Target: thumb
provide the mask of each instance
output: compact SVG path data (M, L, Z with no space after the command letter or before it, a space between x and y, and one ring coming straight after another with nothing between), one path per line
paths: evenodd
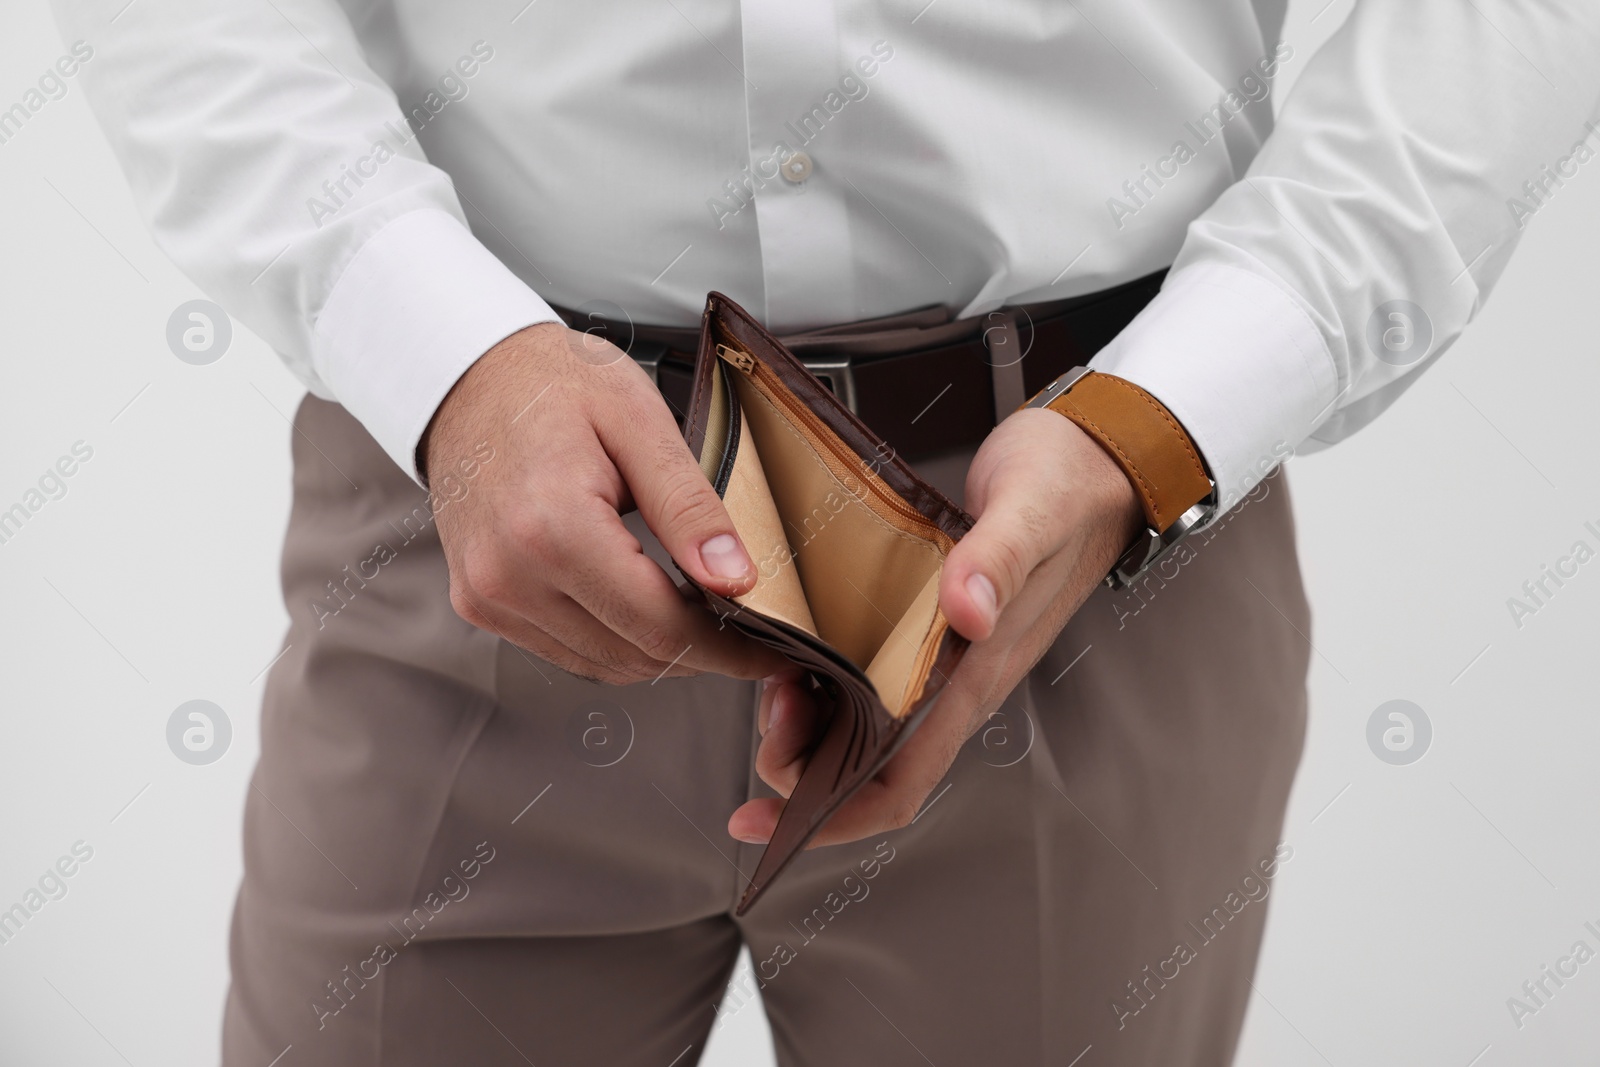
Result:
M688 448L666 404L653 390L641 405L619 406L624 422L601 436L646 523L679 566L699 583L728 596L746 593L755 584L756 570L722 502Z
M982 493L969 492L969 497L983 500L984 506L974 526L950 551L943 568L940 586L940 606L953 628L972 641L982 640L993 634L999 615L1021 590L1034 568L1057 552L1066 543L1066 520L1048 508L1055 494L1041 493L1036 479L1028 477L1015 465L997 470Z

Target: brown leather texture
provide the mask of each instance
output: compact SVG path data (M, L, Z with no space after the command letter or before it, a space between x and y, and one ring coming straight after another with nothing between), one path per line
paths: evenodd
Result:
M1107 374L1092 371L1047 405L1082 428L1110 454L1133 484L1139 496L1149 525L1159 533L1169 528L1184 512L1210 495L1213 488L1197 449L1180 423L1157 399L1130 381Z
M852 363L858 416L901 456L912 462L979 445L1002 417L1064 372L1084 364L1119 333L1160 290L1165 270L1100 291L1067 299L1006 307L980 316L956 320L950 308L936 306L879 318L781 335L779 339L790 353L806 361L847 359ZM695 329L610 321L592 314L561 310L570 327L596 332L625 350L640 353L651 346L661 353L656 379L667 402L682 422L692 403L693 367L700 337Z
M708 476L721 494L734 484L741 513L764 517L767 508L748 504L749 479L782 477L801 462L770 448L777 433L785 450L823 446L832 470L848 458L858 506L883 511L882 523L856 522L846 539L865 561L905 561L946 552L973 524L969 515L921 478L752 316L722 294L710 293L703 318L683 434L696 456L726 452L726 474L706 462ZM907 671L903 692L880 694L869 679L858 627L841 618L837 603L847 603L852 591L816 587L849 575L835 566L812 564L791 548L797 569L812 575L812 587L803 594L819 611L812 629L796 626L792 587L784 590L782 612L762 612L747 597L729 599L695 584L708 606L728 623L777 650L807 671L827 726L783 812L736 912L747 912L839 807L878 772L934 707L968 644L933 610L931 625L916 624L929 642L915 658L897 657L896 671ZM718 414L718 405L757 398L748 386L729 388L729 360L718 354L719 346L758 375L763 391L781 394L754 419L735 405L732 417ZM756 446L752 426L766 433L769 449L761 464L744 460L741 473L739 452ZM904 546L862 544L864 539L915 539L924 547L908 554ZM925 562L901 581L901 590L926 587ZM856 644L855 659L826 639L830 627ZM894 610L929 612L925 595L908 606L901 595ZM861 581L889 581L891 589L896 576L862 573ZM713 422L723 426L724 441L707 440ZM890 619L890 633L877 639L884 644L899 631ZM772 485L773 497L784 498L784 485ZM860 600L863 613L878 606Z

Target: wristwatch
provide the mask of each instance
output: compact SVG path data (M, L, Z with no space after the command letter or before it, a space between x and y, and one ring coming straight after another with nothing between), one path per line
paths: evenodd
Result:
M1148 529L1121 555L1104 581L1113 589L1130 588L1173 552L1186 537L1216 514L1216 488L1194 443L1177 419L1154 397L1129 381L1079 366L1058 377L1022 406L1026 408L1049 408L1071 420L1103 447L1128 477L1140 498Z

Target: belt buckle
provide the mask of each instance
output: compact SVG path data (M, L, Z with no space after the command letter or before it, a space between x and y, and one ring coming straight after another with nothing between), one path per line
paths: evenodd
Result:
M836 397L854 414L859 415L857 403L857 394L852 361L849 357L801 359L802 364L814 375L825 380Z
M646 342L636 339L626 352L649 376L652 383L659 389L659 367L669 350L667 344L656 342Z
M803 366L815 376L824 380L831 390L853 414L859 414L853 364L849 357L800 358ZM648 374L652 382L659 388L659 368L670 349L666 344L636 341L628 353Z

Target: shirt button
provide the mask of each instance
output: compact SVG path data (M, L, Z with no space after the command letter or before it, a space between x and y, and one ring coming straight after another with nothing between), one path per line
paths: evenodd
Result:
M792 184L798 184L803 182L811 175L813 168L813 162L810 156L803 152L796 152L784 160L780 168L780 172L784 180Z

